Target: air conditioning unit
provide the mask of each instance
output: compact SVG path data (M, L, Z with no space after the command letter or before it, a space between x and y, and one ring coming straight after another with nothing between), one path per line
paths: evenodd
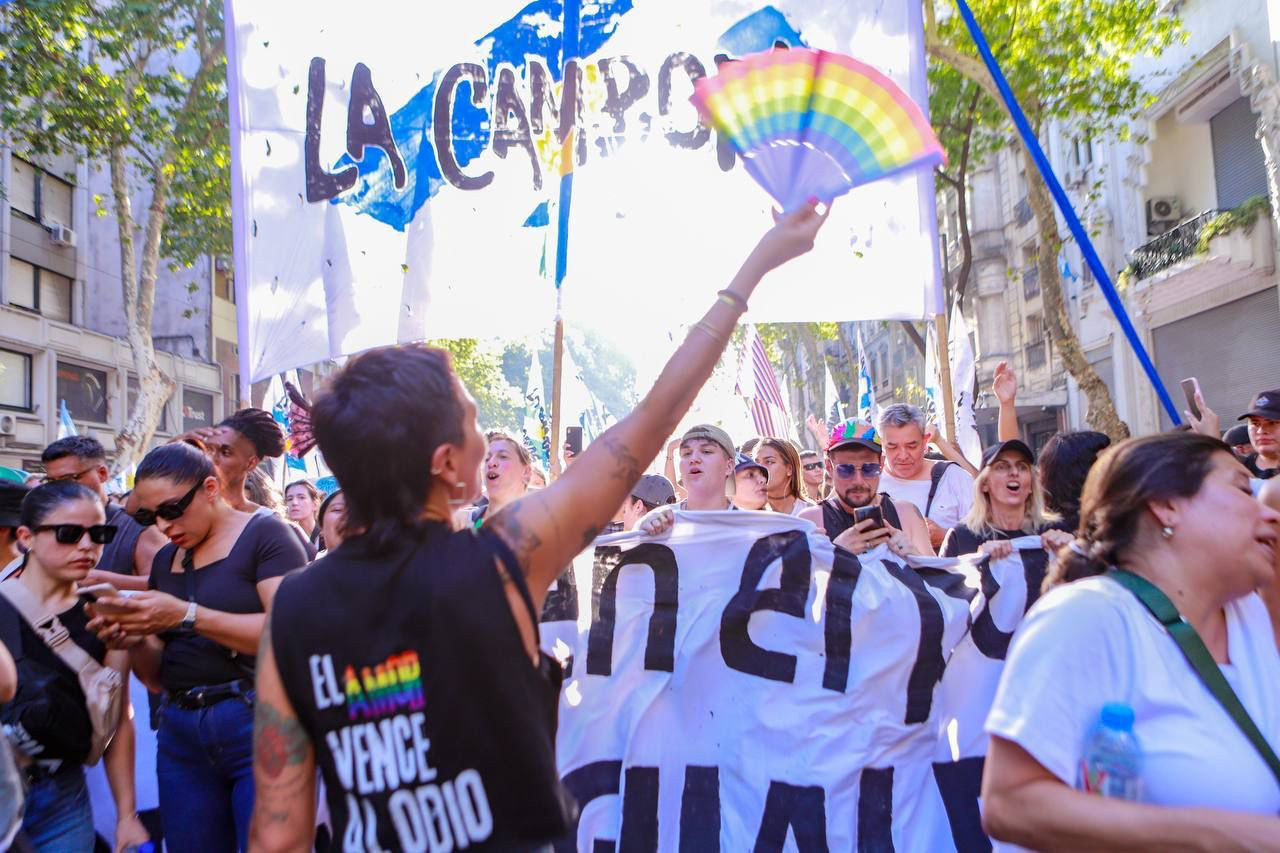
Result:
M58 224L49 225L49 231L52 242L59 246L68 247L76 247L76 234L72 229L66 226Z
M15 435L17 426L17 421L15 416L11 414L0 414L0 435L7 436L11 436Z
M1182 210L1180 200L1175 197L1169 196L1167 197L1152 197L1147 202L1147 213L1149 222L1162 222L1179 221L1182 217Z

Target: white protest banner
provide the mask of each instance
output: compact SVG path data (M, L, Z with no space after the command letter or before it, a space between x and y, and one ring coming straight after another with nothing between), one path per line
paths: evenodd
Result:
M551 589L543 616L543 647L565 659L569 670L562 693L557 750L563 780L582 808L576 836L562 848L589 851L618 840L622 848L674 850L944 850L952 848L951 827L931 779L940 709L935 698L947 656L967 629L971 594L963 574L932 567L912 568L882 547L858 559L834 546L809 523L780 514L749 512L677 512L674 528L660 539L627 533L603 538Z
M689 100L694 79L715 72L717 61L782 45L819 47L853 55L889 75L922 105L927 101L920 4L904 1L850 4L833 0L780 0L774 5L736 0L566 0L507 0L412 9L392 0L368 0L357 7L331 0L225 1L231 102L237 300L244 381L381 344L431 337L520 336L548 329L555 312L555 281L564 273L564 314L570 322L604 331L664 330L697 319L770 223L768 198L736 163L726 143L702 124ZM859 188L839 200L814 252L774 274L752 301L752 319L771 322L925 317L941 310L932 176L927 168ZM561 233L569 237L563 257L554 257Z

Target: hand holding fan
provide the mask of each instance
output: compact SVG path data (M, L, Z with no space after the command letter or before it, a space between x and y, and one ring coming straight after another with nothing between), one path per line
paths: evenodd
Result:
M751 176L789 213L813 197L827 203L857 186L924 164L938 164L946 158L920 107L888 77L866 64L842 55L814 49L780 49L752 55L723 65L717 75L697 80L692 101L702 115L731 142Z

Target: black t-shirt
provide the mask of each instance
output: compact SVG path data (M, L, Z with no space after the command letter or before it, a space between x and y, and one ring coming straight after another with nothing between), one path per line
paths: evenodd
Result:
M135 552L138 541L145 529L118 505L108 505L106 512L106 524L116 527L116 533L111 543L105 545L96 569L120 574L131 575L136 574Z
M975 532L962 523L949 531L942 544L940 557L953 557L976 553L982 544L989 541L1009 540L1021 537L1036 535L1050 529L1069 530L1066 522L1053 522L1043 526L1037 531L998 529L980 534Z
M256 515L251 518L225 558L197 568L192 575L195 601L201 606L229 613L263 613L264 609L256 587L258 582L283 575L306 564L307 557L293 531L275 515ZM173 630L160 635L165 644L161 662L160 678L165 689L174 692L252 677L254 657L237 653L196 632ZM172 570L178 547L170 543L159 550L154 560L149 586L185 601L190 601L189 580L185 572Z
M855 517L846 511L839 497L833 496L819 503L823 514L823 526L826 533L833 542L841 534L855 525L856 521ZM882 515L888 525L898 530L902 530L902 524L895 505L886 493L880 493L880 504Z
M353 539L283 581L274 600L270 619L275 662L288 698L316 750L327 793L335 839L353 839L360 850L376 841L381 850L426 849L425 827L442 826L455 835L453 849L524 850L553 842L567 833L574 810L558 779L554 743L560 679L559 667L543 655L541 669L531 665L495 565L499 552L523 592L523 577L504 543L488 528L452 532L444 524L432 523L408 532L389 554L372 554L364 537Z
M1260 479L1269 479L1280 475L1280 468L1272 468L1266 469L1258 467L1258 453L1253 453L1242 459L1241 461L1254 477Z

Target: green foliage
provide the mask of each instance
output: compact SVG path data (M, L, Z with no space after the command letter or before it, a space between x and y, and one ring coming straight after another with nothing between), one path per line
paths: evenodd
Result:
M522 422L523 395L511 385L503 374L503 354L495 347L468 337L468 339L446 339L430 341L430 345L445 349L451 353L455 372L476 401L480 425L484 429L517 429Z
M1196 247L1196 254L1208 253L1210 241L1214 238L1243 228L1246 234L1251 233L1253 227L1260 217L1269 217L1271 208L1268 198L1264 196L1253 196L1235 208L1224 212L1205 223L1200 233Z
M40 162L63 152L104 161L112 151L122 151L142 189L160 166L172 175L164 236L165 254L178 269L202 254L230 252L229 142L222 4L216 0L16 0L0 9L0 124L14 147ZM198 74L202 55L213 59L203 75ZM94 198L96 213L103 216L103 199Z

